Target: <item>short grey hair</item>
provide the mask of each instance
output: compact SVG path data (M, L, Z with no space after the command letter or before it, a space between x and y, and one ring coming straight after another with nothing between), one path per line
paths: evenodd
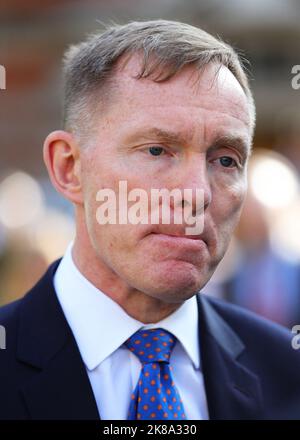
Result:
M129 56L140 52L143 57L143 62L137 78L145 78L150 76L155 81L166 81L187 65L192 64L199 71L210 63L215 63L226 66L236 78L248 99L250 105L252 133L255 125L255 106L248 79L244 62L238 54L230 45L199 28L180 22L159 19L150 21L133 21L123 25L115 24L110 25L101 33L92 34L86 41L70 47L64 55L64 128L80 136L85 132L90 133L94 112L109 96L113 88L114 67L119 59L124 55Z

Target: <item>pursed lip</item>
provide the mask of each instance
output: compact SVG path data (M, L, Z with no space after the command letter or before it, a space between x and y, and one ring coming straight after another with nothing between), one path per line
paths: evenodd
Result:
M149 232L149 235L159 235L169 237L174 239L178 238L191 240L198 241L202 241L206 244L207 244L207 240L204 233L201 234L189 235L180 230L171 230L165 229L167 230L160 229L156 229L158 230L153 230Z
M195 248L203 247L203 245L207 246L206 242L201 236L193 235L172 234L163 232L153 232L148 235L160 240L166 244L171 244L181 246L187 246Z
M183 234L185 235L177 234L173 234L163 233L161 234L166 235L168 236L180 238L180 237L185 238L196 240L200 240L204 241L202 237L201 239L201 236L197 235L189 235Z
M204 241L202 237L198 235L192 235L178 234L174 234L162 232L153 232L152 234L160 235L175 238L183 238L195 240L200 240Z

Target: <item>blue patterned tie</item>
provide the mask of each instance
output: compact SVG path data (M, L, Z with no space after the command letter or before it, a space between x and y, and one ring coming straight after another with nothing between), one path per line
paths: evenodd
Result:
M186 418L181 398L174 384L171 373L172 368L169 364L170 355L176 341L174 336L161 328L148 330L141 330L137 332L124 343L130 351L137 356L142 364L140 376L134 392L132 395L128 415L128 420L185 420Z

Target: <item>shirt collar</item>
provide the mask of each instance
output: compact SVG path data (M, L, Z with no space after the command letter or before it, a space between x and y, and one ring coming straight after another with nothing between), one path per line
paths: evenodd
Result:
M200 368L200 353L198 335L198 317L197 302L195 296L185 301L182 306L166 318L155 324L144 324L128 315L118 304L87 280L75 266L72 256L72 244L71 242L54 276L54 285L57 296L69 325L73 333L85 365L91 371L123 344L129 337L142 328L148 329L160 327L172 333L180 342L196 368Z

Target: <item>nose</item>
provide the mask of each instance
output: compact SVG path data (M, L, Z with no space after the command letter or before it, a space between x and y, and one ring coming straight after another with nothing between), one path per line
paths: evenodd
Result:
M195 216L200 214L207 209L211 202L212 196L211 187L208 174L205 154L200 154L200 153L190 158L188 162L178 174L178 180L177 178L178 188L181 189L182 197L180 202L182 209L183 208L191 204L192 215Z

